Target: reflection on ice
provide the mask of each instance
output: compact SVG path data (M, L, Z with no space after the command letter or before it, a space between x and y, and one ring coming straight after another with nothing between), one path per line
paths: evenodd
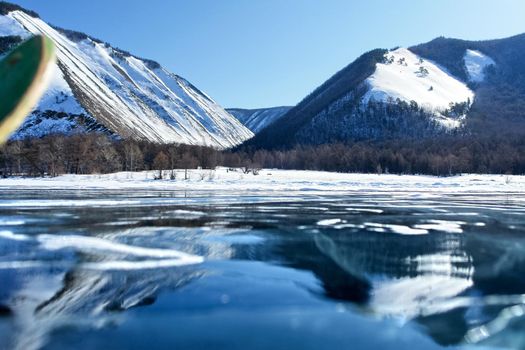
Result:
M383 333L383 322L403 320L406 327L392 326L392 340L416 322L418 331L433 338L429 341L445 345L475 344L521 348L525 347L525 338L518 335L525 325L525 271L523 267L525 252L523 209L515 200L506 210L505 198L484 201L476 197L429 195L423 193L365 194L325 196L318 193L295 197L274 192L270 195L198 194L192 197L186 193L136 193L116 193L99 199L99 193L91 193L70 208L59 204L77 201L72 197L31 201L30 196L4 202L18 207L2 206L0 239L0 336L9 338L8 348L34 350L59 344L64 333L82 338L84 330L97 337L113 326L121 331L139 313L153 321L160 307L167 321L192 319L194 308L205 307L204 327L208 316L225 315L232 325L225 322L225 333L216 332L219 341L230 339L239 313L248 313L256 321L263 309L269 325L279 318L295 332L318 327L317 319L310 319L308 312L333 321L334 312L340 316L355 315L370 322L371 333ZM291 310L309 328L302 328L284 316ZM166 294L179 307L164 311ZM342 330L355 329L356 324L340 322ZM200 335L212 330L200 328L192 331ZM140 316L135 331L145 326ZM514 341L507 342L509 333ZM150 306L133 311L129 309Z
M481 326L470 329L465 336L465 340L469 343L478 343L495 336L506 329L511 322L516 320L525 316L525 305L521 304L517 305L514 305L503 309L495 319ZM506 343L510 343L513 341L509 339ZM523 299L520 303L524 303Z
M427 316L433 313L441 313L449 310L454 306L449 303L450 299L455 297L473 285L472 280L447 276L433 275L421 275L410 278L409 277L383 281L374 281L371 301L370 305L375 312L386 315L391 315L409 319L422 315Z
M473 285L472 277L474 270L471 257L461 250L461 239L457 236L452 235L445 237L422 236L417 242L396 236L370 233L366 235L345 235L329 236L325 234L317 234L314 239L318 247L323 253L329 256L343 269L353 275L370 281L371 288L368 306L373 312L384 315L390 315L410 319L428 313L431 306L433 311L441 303L448 305L449 300L457 296ZM447 311L444 306L438 312Z
M453 233L463 233L462 225L466 225L468 223L461 221L456 221L434 220L429 220L429 223L425 224L421 224L415 225L416 228L421 229L439 231Z
M330 226L336 229L354 228L365 229L376 232L390 232L402 235L422 235L427 234L431 231L438 231L452 233L463 233L462 225L467 225L467 223L462 221L433 220L429 220L424 223L416 224L412 226L388 223L370 222L366 222L359 224L348 223L348 221L340 218L335 218L333 219L325 219L317 221L317 225L322 226ZM474 226L483 226L485 223L475 223Z
M36 238L41 244L43 249L50 250L59 250L69 248L75 249L76 251L89 253L122 254L127 256L146 257L162 259L169 258L178 259L181 265L193 264L203 262L202 257L184 253L176 250L162 249L147 248L123 244L96 237L69 235L57 236L59 235L41 235Z
M382 229L380 230L374 230L377 232L385 232L388 230L394 233L402 235L423 235L428 233L428 230L419 228L412 228L405 225L391 224L369 223L364 223L364 227L369 227L377 229Z
M343 223L343 220L339 219L324 219L326 220L321 220L317 222L317 225L322 226L330 226L335 225L341 223Z
M29 238L28 236L21 234L16 234L10 231L4 230L2 231L0 231L0 239L18 240L21 241L28 240Z
M151 248L133 244L120 243L119 239L132 240L133 235L115 234L97 237L93 236L46 234L31 236L4 232L0 237L8 245L10 240L15 244L24 244L26 248L16 253L17 260L0 261L0 279L3 270L8 277L10 269L18 271L11 289L4 290L6 294L0 302L7 305L12 312L12 336L8 343L10 349L30 350L39 349L46 344L50 335L54 330L67 326L95 328L119 321L117 316L114 312L152 303L161 290L174 289L202 276L203 272L191 266L203 262L204 257L168 248ZM72 254L78 258L72 260Z
M25 223L25 221L24 220L8 219L0 219L0 226L15 226L24 225Z
M183 265L195 264L202 261L202 257L166 249L157 249L131 246L93 237L40 235L35 239L42 244L35 249L41 250L40 255L44 258L49 250L74 249L77 254L82 254L81 260L77 262L64 260L58 266L40 261L3 262L11 269L25 268L28 273L16 275L18 287L9 292L5 301L13 313L13 337L8 348L29 350L42 348L52 331L63 326L96 327L102 326L108 322L114 322L119 318L112 312L152 303L161 290L177 288L202 275L201 271ZM120 256L117 261L112 254Z
M13 324L13 337L9 344L11 349L29 350L38 349L45 345L51 333L56 329L66 326L70 327L74 326L92 328L97 328L110 323L118 322L118 315L112 312L149 304L155 300L157 293L166 288L172 289L177 288L202 275L198 270L167 270L163 269L152 271L147 274L113 273L73 269L68 272L55 274L48 273L27 279L19 290L15 291L8 301L14 315Z

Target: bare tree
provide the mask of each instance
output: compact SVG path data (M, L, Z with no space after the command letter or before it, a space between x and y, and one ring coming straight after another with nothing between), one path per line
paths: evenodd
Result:
M167 155L162 151L160 151L155 157L153 163L153 165L154 169L158 170L158 174L157 179L163 179L163 172L169 165L169 159Z
M125 169L128 171L135 171L140 163L141 165L144 159L143 154L141 150L135 142L125 141L123 149L125 157Z
M167 154L169 159L169 166L171 171L170 176L171 181L176 179L176 174L175 170L177 163L177 158L179 154L177 147L174 145L170 145L167 150Z
M197 167L197 159L191 155L192 154L185 152L187 153L184 153L180 161L181 168L182 167L185 171L185 180L188 180L188 169L192 169Z

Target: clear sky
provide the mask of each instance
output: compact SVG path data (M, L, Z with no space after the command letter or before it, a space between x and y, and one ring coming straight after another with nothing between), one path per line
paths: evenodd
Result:
M55 25L84 32L142 57L154 59L170 70L186 78L225 107L253 108L295 104L334 73L369 49L411 45L428 41L438 36L454 37L466 39L485 39L505 37L525 32L525 1L520 0L301 0L10 0L40 14L43 19Z

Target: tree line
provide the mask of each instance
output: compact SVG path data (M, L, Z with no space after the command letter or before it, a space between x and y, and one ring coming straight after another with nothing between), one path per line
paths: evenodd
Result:
M444 176L465 173L525 174L525 138L517 136L485 137L464 136L460 137L449 136L437 137L422 140L414 139L374 142L337 143L294 147L286 150L230 150L222 151L207 147L175 144L159 144L148 142L128 140L119 140L104 134L93 133L68 136L57 135L9 142L0 149L0 175L4 177L15 176L57 176L63 174L87 174L129 171L181 169L193 169L197 168L212 169L218 166L249 169L269 168L347 172L408 174L424 174Z

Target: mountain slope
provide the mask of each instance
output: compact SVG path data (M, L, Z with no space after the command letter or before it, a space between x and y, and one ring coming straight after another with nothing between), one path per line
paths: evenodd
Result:
M3 10L0 19L0 37L21 40L35 34L45 34L56 43L58 61L53 81L45 96L28 120L14 137L36 136L58 132L83 132L93 130L107 131L123 138L131 138L163 143L179 143L228 148L240 143L253 135L248 129L210 98L184 79L168 71L155 62L139 58L83 34L54 28L35 16L21 10L7 11Z
M265 148L284 147L290 146L298 142L296 135L300 129L308 125L315 116L332 103L340 99L353 100L355 91L362 82L374 72L376 63L382 61L386 50L374 50L363 55L346 67L340 71L306 97L275 123L258 134L253 139L246 141L245 146L250 147L261 147Z
M525 131L525 34L504 39L479 41L440 38L407 49L377 50L366 53L328 80L276 122L244 144L247 148L287 148L297 144L313 144L411 138L419 139L444 134L451 135L516 135Z
M477 134L518 134L525 130L525 33L508 38L482 41L470 41L440 37L427 43L411 47L410 50L421 56L435 61L463 80L469 82L477 95L468 115L467 124L470 131ZM480 82L471 76L480 59L483 65L494 61L493 66L487 66L483 73L484 82ZM473 57L472 51L476 52L478 57ZM472 62L473 58L478 61Z
M455 133L460 128L466 112L474 98L474 93L467 85L433 62L426 60L403 48L389 51L379 49L366 53L331 78L275 123L246 143L248 147L282 148L298 144L317 144L360 140L431 136L443 133Z
M284 107L279 107L256 109L250 109L230 108L226 110L235 117L253 132L256 134L258 133L279 119L293 107L283 106Z
M435 109L443 111L449 108L450 103L460 103L473 99L474 94L465 84L452 76L432 62L423 60L408 50L400 48L389 52L387 56L387 61L377 64L375 72L365 81L369 88L362 101L366 104L370 100L386 102L390 99L406 101L414 101L430 110Z

